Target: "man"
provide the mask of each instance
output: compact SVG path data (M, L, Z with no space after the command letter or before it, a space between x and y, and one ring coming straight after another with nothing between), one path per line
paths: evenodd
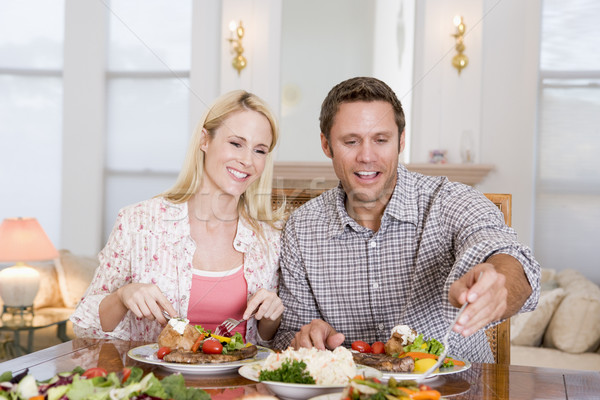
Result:
M285 307L283 320L275 339L275 348L300 347L334 348L340 345L349 347L354 340L386 342L396 324L406 324L426 337L440 340L462 304L469 302L450 338L451 355L477 362L494 362L483 327L519 312L534 310L539 296L539 266L528 249L517 242L515 232L505 225L501 212L479 192L466 185L450 182L444 177L431 177L409 172L397 160L404 147L404 116L400 102L388 85L376 79L360 77L347 80L334 87L323 102L320 118L322 150L331 159L340 184L295 211L287 223L282 237L280 295Z

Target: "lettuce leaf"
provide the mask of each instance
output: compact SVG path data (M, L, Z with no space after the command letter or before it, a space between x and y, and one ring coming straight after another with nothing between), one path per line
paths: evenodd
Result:
M245 345L242 335L238 332L237 332L229 339L231 339L229 342L224 345L222 353L225 354L238 350L244 347Z
M201 389L186 387L184 379L181 374L174 374L163 378L161 382L164 389L170 398L177 400L210 400L210 395Z

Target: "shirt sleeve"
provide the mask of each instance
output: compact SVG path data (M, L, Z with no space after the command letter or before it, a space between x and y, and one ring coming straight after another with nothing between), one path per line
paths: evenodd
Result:
M449 235L453 238L456 260L445 283L444 292L444 299L448 299L448 294L451 284L457 280L477 264L485 262L492 255L501 253L509 255L518 260L521 264L532 290L531 294L522 307L519 312L532 311L536 307L540 292L540 267L529 248L518 242L516 232L504 223L504 218L500 210L483 195L478 193L465 198L455 199L442 207L443 223L441 227L445 230L444 235ZM457 310L448 303L444 305L447 319L451 320Z
M99 255L99 266L91 283L71 318L76 336L78 337L123 339L128 340L130 336L129 328L129 312L112 332L104 332L100 326L99 306L103 299L114 291L131 281L131 269L129 257L131 242L126 232L125 219L122 213L120 213L106 245Z
M287 348L300 328L314 319L322 319L310 287L302 258L298 249L299 247L298 238L294 222L294 214L286 224L281 239L281 252L279 260L280 273L279 288L279 296L286 307L284 311L282 321L274 339L274 348L283 350Z
M261 255L261 262L264 262L264 268L256 268L253 273L248 276L249 297L258 291L258 289L263 288L270 291L277 292L279 280L278 262L280 251L280 231L270 227L268 225L264 228L266 243L264 244L259 241L255 245L259 246L254 250ZM258 322L255 318L251 318L246 325L246 340L259 345L267 347L271 347L273 343L273 339L269 340L265 340L260 336L257 326Z

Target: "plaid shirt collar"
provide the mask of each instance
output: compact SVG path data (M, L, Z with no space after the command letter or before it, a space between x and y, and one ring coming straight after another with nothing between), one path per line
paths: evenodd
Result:
M380 228L384 228L389 223L389 217L399 221L411 223L416 226L418 223L418 205L417 193L415 189L416 179L403 165L399 164L397 170L397 182L392 196L385 209ZM337 187L332 190L335 201L335 208L337 219L330 224L328 232L328 238L340 237L349 229L361 233L365 233L372 234L371 230L358 224L354 219L350 217L345 207L346 194L340 181Z

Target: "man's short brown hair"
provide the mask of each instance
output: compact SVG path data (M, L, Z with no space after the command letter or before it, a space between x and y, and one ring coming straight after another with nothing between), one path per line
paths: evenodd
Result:
M364 102L381 101L387 102L392 106L396 123L398 127L398 139L400 148L400 138L405 126L405 118L402 106L396 95L390 87L385 83L378 79L370 77L355 77L342 82L333 87L328 94L322 104L320 116L320 129L329 144L330 138L330 132L340 105L344 103L364 101Z

